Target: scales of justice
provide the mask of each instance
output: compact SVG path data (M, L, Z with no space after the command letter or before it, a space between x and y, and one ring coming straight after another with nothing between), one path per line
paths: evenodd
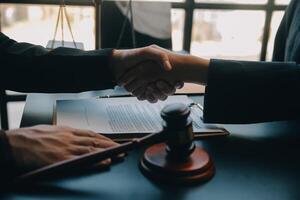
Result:
M72 31L71 21L69 15L67 11L66 5L64 0L61 0L58 11L57 19L56 21L54 33L53 35L53 39L48 41L46 48L50 49L54 49L58 47L70 47L83 50L84 48L84 44L80 42L76 42L74 38L73 29ZM65 41L65 24L67 24L68 30L72 39L72 41ZM56 40L56 39L58 32L59 27L60 25L61 33L61 41Z

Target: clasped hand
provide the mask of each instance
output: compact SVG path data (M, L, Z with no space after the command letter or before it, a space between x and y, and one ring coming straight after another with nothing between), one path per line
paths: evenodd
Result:
M174 94L177 88L181 88L183 86L183 82L175 79L172 75L173 67L171 63L170 57L170 53L166 50L159 47L155 45L152 45L147 47L129 50L114 50L113 52L112 69L116 80L118 85L123 87L130 92L140 100L147 100L153 104L159 100L166 100L168 96Z

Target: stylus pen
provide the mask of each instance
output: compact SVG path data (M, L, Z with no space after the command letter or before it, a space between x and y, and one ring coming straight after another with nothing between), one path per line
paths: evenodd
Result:
M126 152L137 148L146 146L162 142L165 140L165 135L163 131L159 131L161 132L151 134L139 139L133 139L132 141L124 143L118 146L109 148L105 150L101 150L82 155L75 158L67 160L52 164L30 172L20 176L15 179L12 183L12 185L19 185L24 184L30 182L38 181L47 179L58 174L62 174L65 172L69 172L75 169L76 170L83 169L92 166L100 161L107 159L112 157Z

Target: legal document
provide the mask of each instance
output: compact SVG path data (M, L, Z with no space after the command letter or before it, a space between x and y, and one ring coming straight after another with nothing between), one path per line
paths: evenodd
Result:
M160 101L154 104L144 101L140 101L133 97L105 98L73 100L58 100L56 106L56 125L63 125L81 129L88 129L96 132L105 134L132 133L150 133L162 130L162 124L163 120L160 115L160 113L164 106L174 103L181 103L189 106L193 101L184 95L170 96L166 101ZM201 118L203 114L199 108L193 107L191 110L191 117L193 121L193 132L205 132L209 131L202 122Z

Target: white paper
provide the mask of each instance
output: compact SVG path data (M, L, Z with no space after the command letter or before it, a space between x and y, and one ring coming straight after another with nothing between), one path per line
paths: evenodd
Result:
M181 96L171 96L165 101L152 104L145 101L140 101L133 97L93 99L75 100L63 100L57 101L57 113L56 117L57 125L64 125L82 129L88 129L96 132L112 134L123 133L148 133L161 130L162 128L162 118L160 117L160 113L163 107L172 103L182 103L189 106L192 102L187 96L179 95ZM199 132L203 131L203 124L201 117L203 113L200 109L196 107L192 109L193 128L194 132Z

